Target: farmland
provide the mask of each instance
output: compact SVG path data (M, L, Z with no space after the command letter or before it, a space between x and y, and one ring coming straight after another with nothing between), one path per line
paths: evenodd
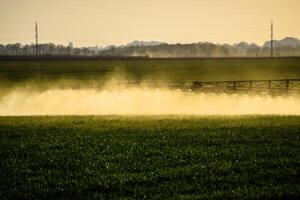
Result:
M175 199L300 199L300 179L299 175L300 157L300 117L275 115L215 116L166 115L146 116L115 115L95 116L0 116L0 198L6 199ZM86 105L93 112L101 113L105 109L110 108L102 97L108 98L110 93L101 93L97 90L92 90L92 95L88 95L91 90L58 90L53 93L50 89L59 86L73 85L88 86L94 82L101 83L114 79L157 81L274 79L300 78L300 58L257 59L241 58L239 59L172 59L126 60L0 60L0 103L6 102L1 106L4 110L10 106L14 112L7 113L19 113L48 113L65 112L71 113L76 108L82 112ZM160 96L149 94L146 102L142 99L137 107L132 99L125 98L130 104L121 104L123 98L112 95L108 105L115 107L112 102L119 102L122 108L142 110L148 105L150 112L173 104L151 100ZM189 99L198 94L187 94L188 101L182 101L187 97L179 98L169 93L166 98L176 100L181 109L189 107L191 112L202 105L193 105ZM232 105L236 109L255 110L255 103L247 109L248 104L239 104L234 99ZM228 108L226 102L212 101L210 106L220 112L222 106ZM284 111L285 106L276 102L277 108L261 103L263 109L278 110ZM27 87L19 97L18 89L6 99L6 94L15 89L14 87ZM289 108L297 113L298 105L290 99ZM189 102L189 105L182 106L182 102ZM207 102L202 108L208 107ZM279 102L285 102L283 97ZM36 90L40 92L29 93Z
M226 58L224 59L165 59L109 60L43 60L0 60L0 80L4 80L12 82L35 79L47 81L63 79L69 79L84 80L95 79L99 81L103 81L110 77L118 75L131 80L175 81L196 80L230 80L253 79L267 79L300 78L300 58L282 58L272 59L262 58L258 59L252 58Z
M0 117L0 153L1 157L0 172L0 195L4 198L16 199L21 198L77 198L81 199L92 198L105 198L166 199L170 198L193 199L299 199L300 191L299 163L300 159L300 142L299 138L300 126L300 117L294 116L242 116L238 117L206 116L143 116L137 117L131 116L105 116L101 117L93 116L68 116L57 117Z

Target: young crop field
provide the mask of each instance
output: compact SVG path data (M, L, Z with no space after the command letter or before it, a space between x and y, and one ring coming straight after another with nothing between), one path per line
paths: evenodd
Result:
M0 117L0 199L65 199L208 199L300 199L300 194L300 125L300 117L296 116L125 116L54 116L36 117Z
M36 78L40 80L49 80L65 78L72 79L96 79L100 81L104 79L115 75L134 80L156 80L174 81L197 80L230 80L253 79L275 79L300 78L300 58L287 58L265 59L261 58L257 59L253 58L227 58L223 59L167 59L133 60L112 60L108 61L102 60L81 60L77 61L67 60L24 60L10 61L0 60L0 80L19 81L28 80Z

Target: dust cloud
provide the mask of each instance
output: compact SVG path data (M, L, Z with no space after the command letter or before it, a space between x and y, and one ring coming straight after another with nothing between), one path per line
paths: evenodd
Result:
M34 91L24 88L17 88L7 93L0 98L0 116L21 115L166 115L170 114L179 115L234 115L259 114L300 115L300 96L295 96L283 97L279 96L275 97L243 94L215 94L197 93L171 89L164 89L129 87L106 87L99 89L61 89L57 88L44 90L38 90Z

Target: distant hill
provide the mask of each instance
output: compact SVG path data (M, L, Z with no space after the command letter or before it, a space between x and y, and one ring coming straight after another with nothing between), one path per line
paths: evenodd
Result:
M134 41L133 41L129 43L126 45L127 47L132 46L154 46L164 44L163 42L151 41L140 41L136 40Z
M281 40L274 40L274 46L277 47L300 47L300 40L296 38L291 37L287 37ZM263 47L270 47L270 41L268 41L264 43Z
M270 56L270 41L265 42L264 45L261 46L254 43L241 42L233 45L227 44L218 44L207 42L203 42L184 44L176 43L178 44L171 44L155 42L134 41L126 45L111 49L104 50L99 53L103 56L137 56L160 57L266 57ZM300 56L300 42L297 38L287 37L283 39L275 41L275 48L274 50L275 56Z

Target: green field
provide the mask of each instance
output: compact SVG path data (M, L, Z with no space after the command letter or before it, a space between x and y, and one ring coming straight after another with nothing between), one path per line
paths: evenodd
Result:
M238 117L162 116L127 117L109 116L98 117L94 116L76 116L62 117L0 117L0 193L1 199L41 199L45 198L56 199L128 199L132 198L137 199L300 199L300 125L300 116L242 116Z
M37 61L0 61L0 78L13 81L27 80L35 78L42 79L57 79L61 78L80 79L92 79L97 78L100 80L118 74L125 75L128 79L142 80L146 79L155 80L184 81L182 80L216 80L249 79L271 79L296 78L300 78L300 58L256 59L190 59L176 60L172 59L168 60L132 60L110 61L93 61L89 60L75 61L55 61L51 60Z

